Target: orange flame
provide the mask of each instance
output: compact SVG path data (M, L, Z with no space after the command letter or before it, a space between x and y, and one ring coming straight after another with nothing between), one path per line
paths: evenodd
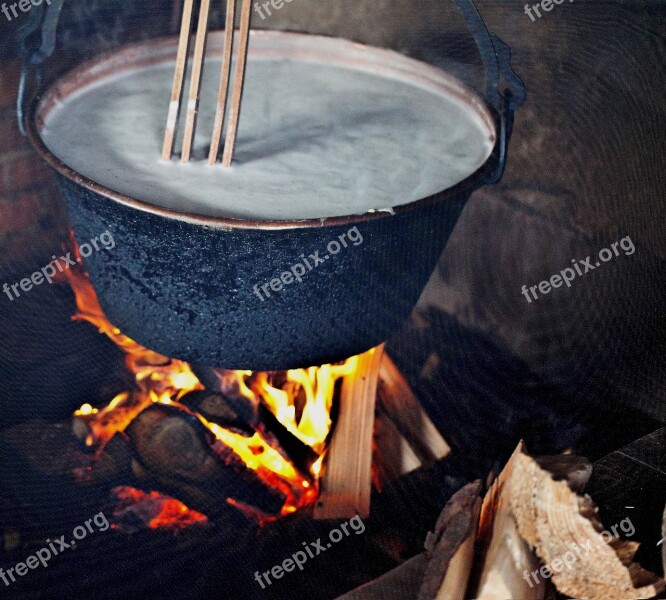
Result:
M205 515L188 507L177 499L163 495L155 491L145 492L129 486L117 486L113 491L119 502L114 512L114 518L121 522L130 514L134 516L134 520L144 521L147 527L154 529L165 529L175 532L196 524L207 524L208 520ZM123 527L115 524L114 528Z
M321 473L326 440L331 428L330 413L336 381L356 369L357 357L353 357L341 364L286 371L286 379L281 386L275 385L276 373L229 371L224 374L230 378L236 392L255 403L263 402L289 432L309 446L319 455L306 478L295 466L257 432L252 437L246 437L196 415L220 444L233 450L248 468L254 471L265 484L278 489L287 497L280 513L285 515L315 501L318 494L318 478ZM137 389L120 393L105 408L97 409L85 403L74 415L89 427L86 444L101 450L114 434L124 430L140 412L154 403L168 404L187 410L177 402L190 391L205 389L186 362L166 357L143 347L126 336L106 319L86 273L76 268L62 273L75 292L78 312L72 319L89 321L125 352L127 369L134 375ZM243 508L243 503L228 498L231 504Z

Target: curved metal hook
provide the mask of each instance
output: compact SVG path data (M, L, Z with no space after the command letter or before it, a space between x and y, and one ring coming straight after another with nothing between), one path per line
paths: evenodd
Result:
M44 60L53 54L56 43L57 26L64 0L53 0L45 9L43 4L33 7L26 23L18 29L17 34L19 45L19 52L23 59L23 63L17 98L17 115L19 128L23 136L26 135L24 121L31 70L34 68L35 74L35 80L37 88L41 87ZM39 46L31 48L29 42L34 33L41 28Z
M502 177L506 163L508 144L513 129L514 113L525 101L526 91L524 83L511 67L511 48L494 34L490 33L472 0L453 0L465 21L477 45L484 67L485 77L486 97L489 103L496 111L499 117L498 128L498 140L495 165L489 172L486 178L486 183L497 183Z

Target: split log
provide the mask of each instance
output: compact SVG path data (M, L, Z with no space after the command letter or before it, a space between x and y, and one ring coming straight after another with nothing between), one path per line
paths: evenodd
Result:
M156 404L143 411L127 428L126 433L132 442L140 467L134 466L137 476L150 478L167 493L186 503L190 507L208 514L223 507L228 497L255 507L268 514L278 514L285 498L278 491L265 485L253 470L248 469L238 456L229 448L223 447L221 455L213 450L211 436L199 419L183 410L172 406Z
M552 581L560 592L574 598L603 598L607 600L623 600L629 598L652 598L664 589L664 581L631 561L639 546L636 542L623 541L608 532L602 532L603 526L597 516L597 509L590 497L577 495L565 480L558 480L536 460L525 453L521 444L511 458L511 472L507 482L511 509L521 536L533 547L544 564L552 574Z
M337 422L331 438L324 474L321 481L321 492L313 512L315 519L349 518L357 514L364 518L369 515L372 480L371 468L372 454L372 441L377 385L384 346L383 344L359 356L357 369L343 380L340 398L340 407Z
M392 421L377 407L374 424L373 445L372 472L376 486L380 489L387 483L418 468L423 465L411 446L398 430Z
M406 380L397 368L389 356L385 353L380 368L375 414L373 467L375 483L379 489L388 482L423 466L428 467L437 460L449 454L450 448L421 406Z
M504 600L511 598L526 600L540 600L544 597L545 586L541 578L534 585L524 577L525 573L529 574L540 566L537 559L519 533L512 511L511 497L512 491L510 483L514 475L516 457L522 447L522 442L487 493L482 504L478 538L481 549L481 561L475 568L472 584L473 598L487 600Z
M481 481L477 480L464 486L449 500L437 521L434 533L428 533L425 544L428 561L417 600L463 600L473 562L474 546L480 506Z
M381 363L377 393L379 410L388 416L412 448L423 466L427 466L449 454L451 449L423 409L404 377L389 356L385 354Z

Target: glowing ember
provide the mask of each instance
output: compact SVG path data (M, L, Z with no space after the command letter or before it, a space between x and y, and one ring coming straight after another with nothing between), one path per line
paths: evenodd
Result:
M355 370L358 357L352 357L340 365L326 365L277 373L242 371L218 371L224 389L228 389L256 404L262 402L288 431L315 451L318 456L309 474L300 473L292 463L257 432L249 438L209 421L197 413L193 413L208 429L220 445L232 449L249 469L254 470L264 483L280 490L287 497L280 513L287 514L315 501L318 494L318 479L321 473L326 441L331 427L330 412L337 380ZM124 335L106 319L86 273L76 268L63 273L75 293L78 312L72 319L89 321L106 335L126 353L126 366L135 377L136 389L118 394L105 408L97 409L85 403L74 416L88 426L87 444L99 452L115 433L123 431L139 413L154 403L168 404L185 411L192 412L178 402L187 393L204 388L186 362L166 357L145 348ZM241 503L228 499L231 504L242 508Z
M123 525L131 527L139 524L152 529L165 529L175 532L196 524L208 524L208 519L204 514L189 508L181 502L168 496L152 491L147 493L129 486L118 486L113 491L119 502L114 512L114 519L122 527Z

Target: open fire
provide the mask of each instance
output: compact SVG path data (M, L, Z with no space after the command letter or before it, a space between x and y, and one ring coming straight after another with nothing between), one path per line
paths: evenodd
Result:
M115 434L124 431L144 410L153 405L165 405L199 419L210 435L211 447L227 463L229 450L266 485L280 491L286 497L279 514L286 515L314 502L319 494L319 480L331 425L330 415L337 381L357 369L358 357L352 357L341 364L290 370L285 372L263 372L214 370L221 388L241 397L253 408L263 405L292 436L310 448L315 458L307 466L307 472L295 466L294 462L273 440L273 436L259 424L251 434L213 422L182 402L188 393L206 389L188 363L166 357L143 347L126 336L105 318L87 274L78 267L62 273L75 292L78 312L72 319L87 321L94 325L125 352L127 369L135 376L135 388L118 394L106 407L98 408L85 404L75 412L75 427L85 427L85 443L99 454ZM265 520L260 512L233 498L227 498L227 502Z

